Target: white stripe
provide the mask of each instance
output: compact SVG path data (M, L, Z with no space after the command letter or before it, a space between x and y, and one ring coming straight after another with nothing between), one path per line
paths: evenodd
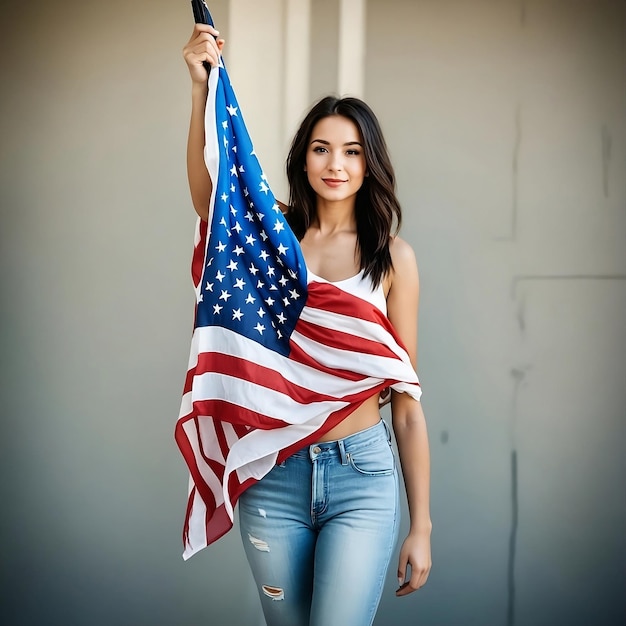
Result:
M303 321L309 322L325 328L336 328L342 331L364 339L377 341L394 352L400 359L410 361L408 355L404 349L398 345L393 336L384 328L380 324L355 317L305 306L300 316Z
M194 402L212 399L228 401L248 410L260 413L265 416L271 413L274 418L292 424L301 424L317 417L320 413L325 415L329 412L347 405L348 403L340 399L302 404L286 394L236 377L212 372L208 372L195 377L192 394ZM214 415L216 419L230 420L228 416Z
M201 453L198 439L196 433L195 424L195 420L189 420L183 424L183 428L193 452L198 469L204 481L208 484L216 499L216 505L219 506L220 504L221 483L217 477L204 460ZM204 450L209 458L214 457L210 450Z
M192 348L189 369L196 367L199 353L214 351L219 346L219 352L247 360L277 372L290 382L307 388L316 393L334 396L345 396L346 385L350 385L352 393L375 386L380 380L381 369L375 370L378 376L374 376L372 380L352 381L347 382L332 374L328 374L310 366L292 360L261 345L254 341L227 329L215 326L196 328L192 338ZM353 369L344 362L342 369Z
M196 490L192 503L187 527L188 537L184 547L183 559L186 560L207 545L206 538L206 531L204 521L206 514L207 508L198 491ZM189 479L189 495L194 485L193 479L190 474Z

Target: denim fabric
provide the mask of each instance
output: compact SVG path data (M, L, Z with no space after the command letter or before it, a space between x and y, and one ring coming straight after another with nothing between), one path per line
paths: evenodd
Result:
M239 500L240 527L245 549L259 592L267 626L366 626L372 623L379 602L388 565L397 539L399 518L398 477L388 428L382 420L378 424L341 440L314 444L295 453L245 492Z

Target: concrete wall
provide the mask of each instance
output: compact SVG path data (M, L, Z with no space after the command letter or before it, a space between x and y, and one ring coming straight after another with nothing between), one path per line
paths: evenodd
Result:
M365 96L381 118L395 162L405 215L403 236L415 246L421 270L420 367L433 456L433 570L427 587L405 600L394 599L392 574L376 625L622 626L626 619L623 595L625 572L626 379L626 11L624 2L568 0L371 0L367 3ZM185 564L179 556L187 474L172 437L189 346L193 300L188 271L194 218L187 190L184 163L190 84L180 52L192 29L187 1L3 3L1 134L2 417L1 622L8 625L260 625L258 601L236 530ZM289 39L282 26L292 18L284 2L266 3L265 17L242 10L244 0L210 2L217 24L234 49L228 65L258 151L276 189L283 194L282 163L296 105L289 107L289 122L249 85L249 76L265 70L286 104L286 64L271 62ZM338 2L311 2L310 51L307 100L337 89ZM268 32L273 41L265 48L241 43L247 33Z

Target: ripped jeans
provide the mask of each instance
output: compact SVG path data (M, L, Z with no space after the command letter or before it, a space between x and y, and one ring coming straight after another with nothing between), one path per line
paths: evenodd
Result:
M388 426L382 420L376 425L338 441L318 443L302 449L274 468L261 480L248 489L239 499L239 520L244 547L258 588L267 626L367 626L372 624L381 596L386 573L398 535L399 515L398 480Z

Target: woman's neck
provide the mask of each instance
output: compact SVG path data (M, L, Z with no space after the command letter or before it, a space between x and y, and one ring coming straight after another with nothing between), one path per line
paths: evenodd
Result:
M316 209L316 218L312 225L318 228L322 233L329 234L342 231L356 231L355 202L329 202L323 199L318 198Z

